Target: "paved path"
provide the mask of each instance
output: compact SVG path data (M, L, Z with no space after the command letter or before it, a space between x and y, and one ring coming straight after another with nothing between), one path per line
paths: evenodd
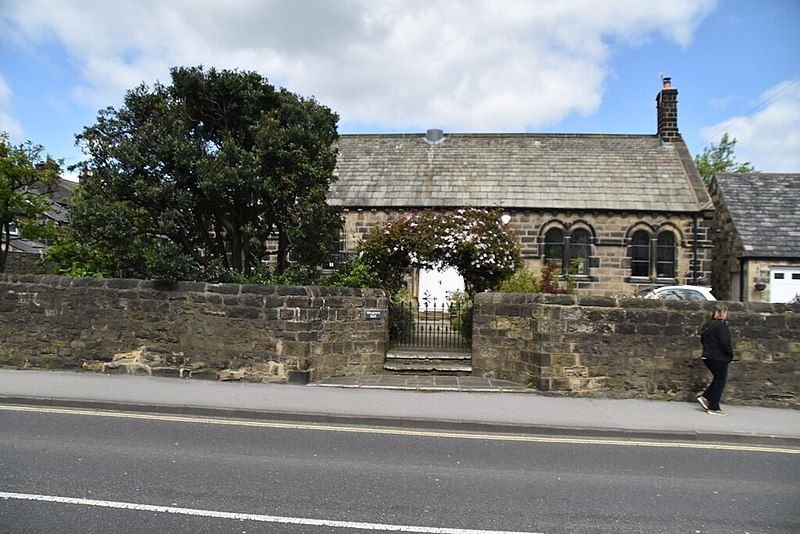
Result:
M377 425L561 434L683 439L800 445L800 410L736 406L726 406L729 417L709 416L695 403L678 402L550 397L531 394L457 392L424 392L355 388L310 387L281 384L230 383L136 376L117 376L57 371L0 370L0 403L30 403L178 413Z
M535 391L519 383L503 380L468 376L394 375L366 375L351 377L327 378L316 382L311 386L324 387L404 390L437 392L454 391L480 393L490 392L501 393L536 393Z

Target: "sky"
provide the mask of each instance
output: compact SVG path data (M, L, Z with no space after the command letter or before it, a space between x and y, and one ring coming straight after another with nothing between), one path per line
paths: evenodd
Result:
M257 71L276 85L315 99L340 114L339 133L398 133L440 128L447 132L656 133L655 98L661 87L660 76L670 76L679 93L678 126L693 155L726 133L737 139L736 158L764 172L800 172L800 0L617 0L525 1L335 0L0 0L0 130L9 132L15 144L29 139L70 166L84 158L74 136L95 122L98 110L121 105L125 92L142 83L169 82L170 66L200 66Z

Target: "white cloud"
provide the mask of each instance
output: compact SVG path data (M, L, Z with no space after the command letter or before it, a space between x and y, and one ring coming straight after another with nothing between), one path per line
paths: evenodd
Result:
M800 83L788 80L769 89L760 96L759 103L769 99L765 106L749 116L738 116L702 129L701 133L706 141L716 143L724 132L737 139L735 154L738 162L750 161L757 170L765 172L800 172Z
M570 113L592 114L600 105L608 60L614 43L636 44L660 37L687 47L697 26L714 5L714 0L675 0L664 2L574 0L565 2L507 0L448 2L421 0L316 0L243 0L232 2L185 0L81 1L13 0L5 4L6 14L23 38L38 44L54 38L63 44L79 69L83 82L71 95L94 109L118 102L123 92L143 81L167 80L170 65L202 65L259 70L276 83L302 94L311 94L340 113L345 123L368 123L391 129L441 127L451 130L521 130L559 121Z
M11 101L12 93L1 73L0 73L0 131L9 133L12 141L21 142L22 132L22 128L20 123L13 115L11 111Z

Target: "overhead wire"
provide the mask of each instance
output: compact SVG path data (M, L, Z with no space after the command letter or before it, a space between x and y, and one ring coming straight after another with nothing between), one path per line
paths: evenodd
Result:
M728 131L733 125L750 116L787 89L796 83L800 82L800 75L799 75L789 82L770 96L759 103L743 115L737 117L732 121L728 123L721 129L711 136L710 135L710 140L705 143L698 148L698 152L713 143L714 140L718 138L719 135Z

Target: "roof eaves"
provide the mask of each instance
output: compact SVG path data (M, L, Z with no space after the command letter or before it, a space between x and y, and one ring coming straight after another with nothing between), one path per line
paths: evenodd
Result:
M698 204L698 209L702 211L714 211L715 207L703 180L689 151L682 139L672 143L676 148L688 183L693 193Z

